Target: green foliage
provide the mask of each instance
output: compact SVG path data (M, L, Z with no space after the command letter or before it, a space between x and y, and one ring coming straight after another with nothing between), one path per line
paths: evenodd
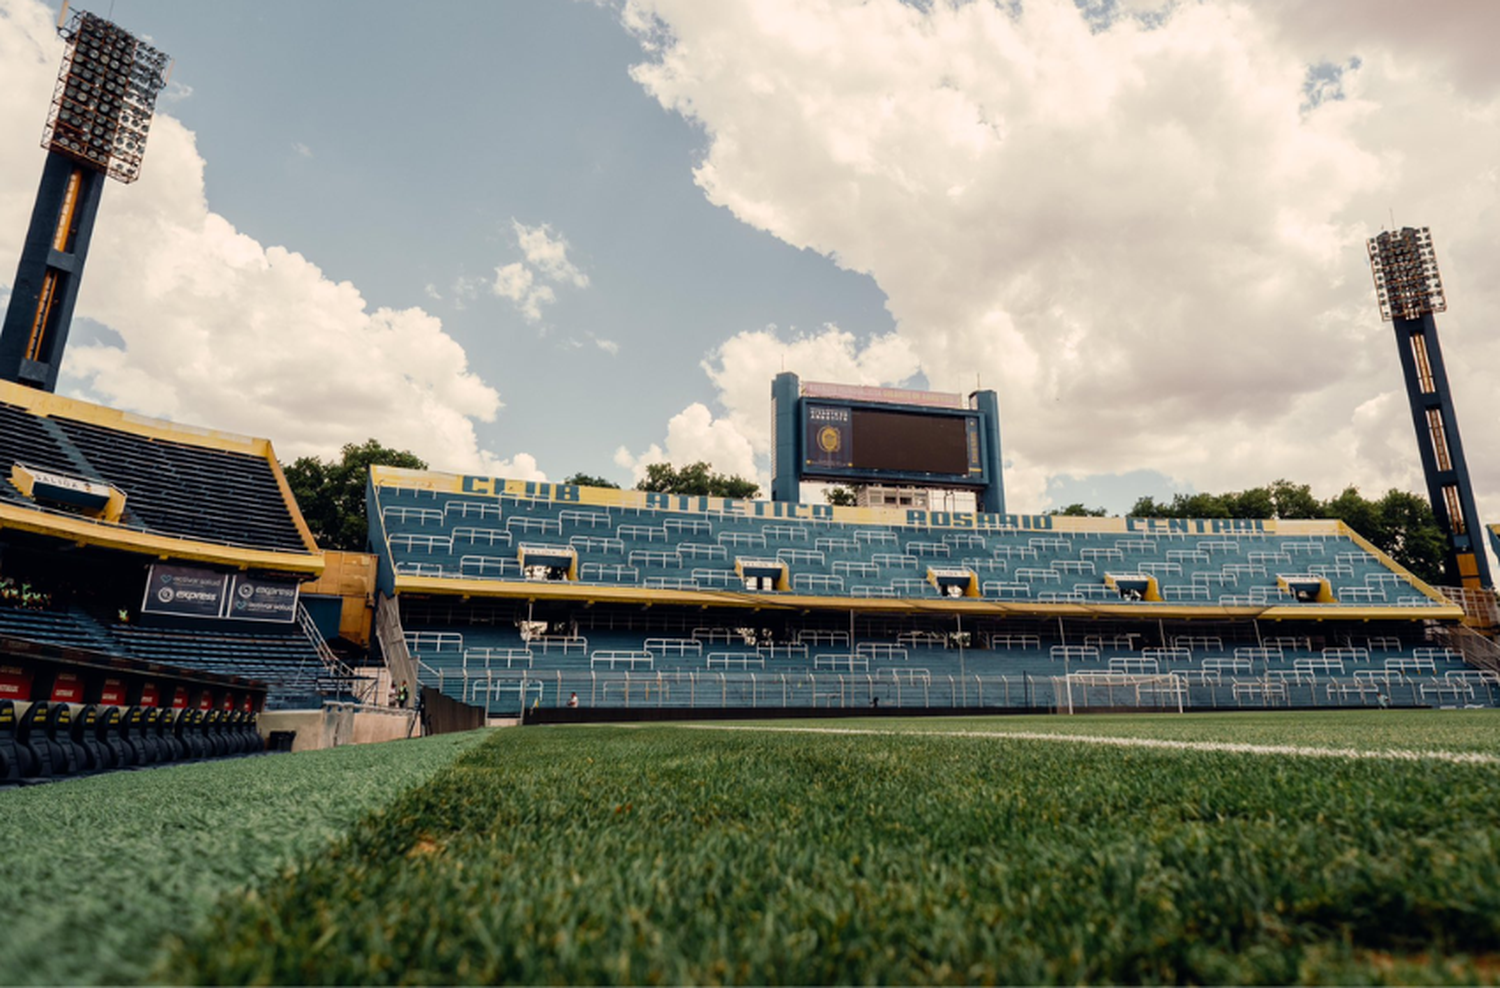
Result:
M380 465L424 469L428 464L411 453L385 447L372 438L361 444L345 444L338 461L324 461L316 457L302 457L283 467L288 483L306 521L319 546L325 549L352 551L364 551L368 540L365 510L366 482L370 465Z
M1055 509L1048 513L1057 516L1080 517L1106 517L1107 511L1103 508L1089 508L1080 502L1076 502L1059 509Z
M1132 517L1183 518L1217 518L1340 519L1424 582L1444 583L1443 567L1447 543L1425 498L1393 489L1377 501L1367 500L1352 485L1330 500L1320 501L1312 495L1310 487L1278 479L1269 486L1221 494L1176 494L1169 503L1158 502L1148 495L1137 500L1129 512Z
M414 741L342 747L324 751L167 766L144 772L121 772L0 793L0 847L4 848L6 908L0 984L119 984L143 979L159 955L158 943L171 932L185 932L206 917L220 896L271 878L299 857L316 856L358 819L426 779L482 736L476 732Z
M725 733L677 728L526 729L498 732L424 786L358 826L344 842L246 898L233 899L154 970L157 977L182 983L1253 983L1496 980L1488 960L1500 938L1500 810L1492 796L1493 767L1425 761L1268 757L1226 752L1140 750L993 736L931 736L931 720L905 735L802 734L765 730ZM1493 748L1500 721L1479 724ZM1050 720L1059 731L1095 720ZM1371 711L1364 725L1402 716ZM1288 731L1319 718L1298 714ZM1331 734L1359 734L1351 720Z
M1430 583L1458 582L1456 574L1443 574L1447 542L1426 499L1413 494L1392 489L1377 501L1369 501L1360 496L1355 488L1351 487L1324 506L1328 517L1339 518L1419 578Z
M600 488L619 489L620 485L605 478L578 472L561 481L564 485L584 486Z
M1311 494L1310 485L1295 485L1285 480L1276 480L1270 487L1270 493L1275 509L1275 517L1287 519L1311 519L1323 517L1323 505Z
M854 489L842 486L834 486L825 488L823 493L825 501L830 505L836 506L853 507L857 505L857 498Z
M651 492L740 499L752 499L759 493L759 485L738 476L727 476L712 472L708 462L698 461L677 470L669 463L650 464L647 468L647 476L636 485L637 490Z

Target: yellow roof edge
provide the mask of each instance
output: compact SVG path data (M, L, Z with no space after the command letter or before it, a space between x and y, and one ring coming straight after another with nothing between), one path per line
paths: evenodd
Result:
M300 507L292 491L280 464L268 442L267 447L269 463L275 480L305 547L311 552L318 552L319 548L314 537L301 512Z
M60 416L140 436L271 458L270 440L230 432L175 423L162 419L144 416L28 387L7 381L0 381L0 401L21 407L40 417Z
M524 600L568 600L584 603L636 603L649 606L720 607L769 610L882 611L1000 617L1099 617L1141 619L1170 618L1195 619L1251 618L1316 620L1339 619L1370 620L1406 620L1462 617L1461 609L1451 605L1440 608L1384 608L1301 605L1297 607L1232 607L1142 603L1120 604L1032 603L972 599L848 598L723 590L684 590L588 585L566 582L467 580L398 574L395 579L396 593L425 593L442 596L505 598Z
M137 531L80 517L46 514L9 504L0 504L0 529L9 528L105 548L164 558L187 560L248 568L320 575L325 567L321 552L304 554L227 546L213 543Z
M1442 594L1412 574L1384 552L1370 542L1340 519L1338 523L1339 533L1348 537L1357 545L1375 557L1381 564L1409 581L1412 586L1425 596L1439 604L1453 606Z

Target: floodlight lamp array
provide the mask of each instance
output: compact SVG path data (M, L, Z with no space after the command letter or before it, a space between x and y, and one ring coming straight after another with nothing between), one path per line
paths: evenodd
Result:
M1446 300L1429 230L1425 227L1417 229L1407 227L1397 231L1386 231L1369 240L1367 244L1378 303L1383 321L1420 318L1424 314L1446 311Z
M92 166L125 184L137 180L157 95L165 85L169 56L109 21L85 11L76 11L59 31L67 43L41 145Z

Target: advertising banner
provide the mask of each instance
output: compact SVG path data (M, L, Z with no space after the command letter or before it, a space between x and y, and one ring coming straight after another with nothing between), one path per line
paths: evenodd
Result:
M150 570L141 612L187 617L218 618L223 614L227 586L229 579L227 575L195 567L153 564Z
M237 574L233 576L195 567L157 564L151 567L141 612L183 617L287 623L295 622L300 585L294 580Z
M102 686L99 703L105 706L115 705L123 705L126 701L127 693L122 681L114 678L107 678Z
M19 667L0 666L0 699L23 700L29 700L32 680L32 674Z
M289 623L295 621L300 584L291 580L236 575L233 579L228 597L228 607L224 617L237 620Z
M78 675L70 672L59 672L54 681L51 698L52 702L82 703L84 696L84 685Z

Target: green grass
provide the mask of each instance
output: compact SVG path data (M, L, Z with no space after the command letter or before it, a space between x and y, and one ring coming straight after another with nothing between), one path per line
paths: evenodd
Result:
M1495 981L1500 940L1500 770L1486 766L1127 749L1009 738L829 735L652 727L498 731L428 782L361 822L329 852L222 904L209 921L172 943L152 977L182 983L491 983L1458 982ZM1045 720L1055 730L1106 729L1163 737L1172 732L1270 742L1457 748L1456 720L1392 712L1362 719L1307 715L1243 719ZM1473 718L1472 730L1494 744L1494 718ZM922 730L975 725L921 720L905 725Z
M157 945L169 932L191 928L227 895L231 899L249 884L270 879L296 860L321 853L356 820L422 782L482 737L478 733L259 758L168 766L147 771L118 773L0 792L0 848L4 849L0 961L0 984L117 983L142 979L159 959Z
M1388 750L1474 752L1500 755L1500 710L1369 710L1298 712L1259 711L1186 714L1056 715L976 718L867 718L784 721L786 727L868 730L884 732L931 732L1036 733L1243 743L1262 745L1296 745L1372 751Z

